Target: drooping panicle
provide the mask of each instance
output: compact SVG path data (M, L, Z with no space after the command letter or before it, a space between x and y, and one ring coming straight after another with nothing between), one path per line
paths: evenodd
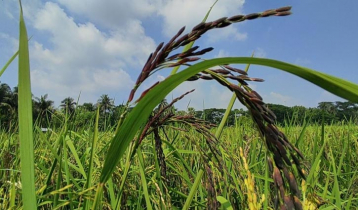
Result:
M212 29L217 28L221 28L226 27L236 22L240 22L246 20L250 20L264 17L275 16L280 16L289 15L291 7L284 7L272 10L268 10L262 13L254 13L247 15L236 15L229 18L227 17L223 17L211 22L202 22L193 27L189 33L182 35L186 27L183 27L171 38L167 44L161 43L157 46L156 50L150 55L142 70L128 99L128 103L132 101L135 93L139 86L150 76L152 72L159 68L160 69L167 67L173 67L181 65L190 65L186 62L193 62L199 59L193 58L191 56L200 56L210 51L214 48L206 48L200 51L195 51L199 48L197 47L192 48L184 52L169 56L169 54L178 48L186 45L200 38L203 34ZM238 69L231 69L231 71L236 71L237 73L246 74L245 72ZM168 61L172 61L174 60L179 60L175 63L168 63Z

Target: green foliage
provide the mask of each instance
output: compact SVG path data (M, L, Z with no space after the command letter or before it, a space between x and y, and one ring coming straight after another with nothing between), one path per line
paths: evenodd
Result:
M93 199L98 181L98 176L106 154L105 149L107 144L114 132L99 132L95 154L90 153L94 138L93 128L87 128L77 132L53 131L42 133L36 129L34 136L36 143L34 159L36 163L36 189L42 189L45 185L49 175L48 192L39 197L47 201L57 194L61 197L57 205L65 205L69 200L69 194L59 191L67 185L63 177L68 173L70 177L78 186L74 185L69 188L75 206L81 201ZM355 142L358 131L357 125L353 123L343 123L345 124L325 126L324 134L324 141L321 140L321 125L309 125L304 132L304 139L298 142L298 148L303 152L307 163L311 163L312 168L307 180L308 188L305 194L305 198L310 199L320 196L325 202L324 207L333 207L337 198L334 193L338 188L340 192L342 208L346 207L350 201L351 208L358 208L358 203L355 199L358 195L358 189L356 183L358 175L358 158L357 154L358 146ZM255 187L257 196L261 197L265 190L265 164L265 153L259 153L261 145L258 135L250 122L237 121L238 126L224 128L220 144L227 149L225 161L233 165L226 170L233 176L233 183L223 177L218 168L212 167L214 179L229 187L218 195L220 199L226 194L225 198L235 210L248 208L245 198L238 196L239 192L245 193L240 186L244 184L241 175L245 175L243 164L236 165L235 162L239 160L238 149L242 147L248 162L251 173L255 176ZM201 135L192 130L181 132L167 128L165 132L161 132L162 138L171 141L162 145L167 163L167 179L171 180L169 190L172 206L181 209L187 199L195 179L205 161L197 150L199 146L206 148ZM125 173L127 177L123 185L124 192L120 200L122 208L146 208L148 199L153 208L159 208L160 193L157 183L153 178L156 174L155 165L156 156L153 155L152 137L148 136L141 146L141 152L143 159L142 167L138 155L133 156L127 174L124 169L128 158L122 159L112 177L114 197L106 193L102 199L104 207L116 201L120 186ZM13 170L13 183L20 183L19 174L16 170L19 166L18 146L16 141L17 137L13 134L1 132L0 137L8 141L1 141L0 146L4 149L0 150L0 168ZM15 209L22 207L21 196L21 190L17 184L12 185L7 182L11 177L9 171L0 170L1 198L8 198L10 194L9 187L14 186L15 192ZM64 139L74 143L76 152L71 152L70 147L62 148L68 150L67 159L56 150L60 148L57 139ZM296 144L296 138L300 135L303 127L294 125L286 135ZM197 190L191 202L190 207L205 208L205 203ZM87 177L78 171L81 164L87 174L92 161L92 187L86 188ZM63 167L55 167L52 177L50 176L51 166L56 161L69 161L68 172ZM145 179L149 197L144 196L143 175ZM54 207L52 202L46 204L42 201L44 209ZM273 204L270 195L265 193L270 208ZM204 200L208 198L207 190L203 191ZM201 183L208 183L205 173ZM61 177L61 181L56 188L57 177ZM268 183L272 185L273 180L269 178ZM338 180L339 185L333 187ZM7 209L5 205L0 208ZM76 153L80 162L76 159ZM335 167L333 169L333 158ZM89 157L93 156L93 160Z

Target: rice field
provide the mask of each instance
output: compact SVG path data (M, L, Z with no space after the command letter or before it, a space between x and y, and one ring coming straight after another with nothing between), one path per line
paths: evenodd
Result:
M207 162L210 155L208 145L202 135L193 129L185 127L180 130L166 128L159 133L162 140L161 150L155 147L155 134L146 136L136 153L131 157L134 146L133 141L116 168L112 176L105 185L102 201L103 209L215 209L220 207L224 209L263 209L266 205L267 209L275 209L276 194L274 188L274 183L267 166L265 147L251 121L238 119L235 126L224 129L220 139L215 145L221 152L217 162ZM96 188L87 186L89 170L91 170L93 187L98 183L109 142L114 134L113 130L98 133L95 155L90 159L95 136L92 126L76 131L72 131L65 127L59 130L42 133L38 127L34 135L34 146L36 195L40 209L82 209L86 203L94 200ZM302 194L304 209L316 209L319 205L321 209L358 209L358 140L358 126L353 122L328 126L314 125L281 127L288 137L305 155L304 164L310 172L306 181L300 180L298 184ZM17 209L22 207L22 184L20 178L20 154L18 142L18 134L1 132L1 164L0 179L1 209ZM165 161L165 167L161 165L161 161ZM219 161L224 165L218 167ZM93 166L89 167L92 160Z
M349 101L358 102L358 86L342 79L306 68L275 60L251 57L234 57L203 60L199 57L214 48L199 49L192 44L209 30L223 28L239 22L275 16L288 16L292 7L282 7L262 12L221 18L211 22L206 22L206 17L188 33L183 35L184 27L167 43L161 43L149 57L128 97L127 103L123 107L119 121L115 126L99 130L100 106L93 115L93 120L82 126L75 126L76 110L72 112L64 111L60 125L44 131L36 124L44 119L33 119L28 38L22 8L19 20L19 49L0 71L0 76L14 59L18 57L19 76L18 81L18 121L15 129L0 132L0 209L251 209L358 209L358 181L357 177L358 131L356 121L352 120L330 125L309 123L309 119L303 126L289 120L285 127L280 127L275 123L276 117L264 102L260 95L249 87L248 82L263 82L260 78L248 77L249 64L255 64L271 67L291 73ZM162 101L170 92L185 81L195 81L200 79L215 81L234 93L226 111L231 111L234 100L239 100L249 111L251 118L236 117L234 126L224 126L229 115L224 115L218 127L191 115L176 115L173 105L191 92L185 93L168 104ZM170 76L141 93L137 93L139 86L155 72L167 68L173 69ZM247 68L243 70L230 66L232 64L247 64ZM170 54L181 47L182 53ZM179 72L179 66L188 67Z

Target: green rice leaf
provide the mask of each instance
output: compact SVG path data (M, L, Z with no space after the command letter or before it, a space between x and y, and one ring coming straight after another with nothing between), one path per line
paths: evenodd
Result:
M145 197L146 207L148 210L152 210L152 206L150 200L150 195L148 191L148 185L146 179L145 173L145 169L143 155L141 151L141 150L140 146L137 150L137 153L139 161L139 169L140 173L141 181L142 184L144 197Z
M68 139L66 142L66 143L70 150L72 154L75 159L78 166L79 167L75 167L78 168L78 172L82 174L85 179L87 179L87 176L82 164L79 157L75 147L71 139ZM70 165L70 162L69 163Z
M93 136L91 144L91 151L89 164L88 169L87 178L86 182L85 189L92 187L92 178L93 170L94 158L96 151L98 139L99 112L99 108L98 106L96 113L95 123ZM90 203L89 199L86 199L85 202L84 207L85 205L84 209L89 209Z
M201 168L197 175L194 182L192 187L191 188L190 192L184 205L183 208L185 210L189 209L191 203L199 185L202 177L204 173L204 172Z
M20 24L19 29L20 33L19 40L19 53L18 66L19 70L18 87L18 99L19 131L20 147L21 169L21 180L23 188L22 193L23 205L23 209L36 209L35 185L34 168L34 160L33 137L33 133L32 102L32 98L30 78L30 67L28 45L28 39L26 27L23 16L21 1L20 2Z

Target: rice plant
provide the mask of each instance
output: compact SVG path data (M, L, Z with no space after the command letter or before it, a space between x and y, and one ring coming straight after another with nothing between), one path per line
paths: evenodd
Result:
M329 208L357 208L357 161L357 127L353 122L339 126L318 125L310 127L292 127L299 130L284 134L275 123L276 117L257 92L250 88L248 82L264 82L259 78L250 78L246 70L237 69L231 64L254 64L272 67L298 76L350 101L358 102L358 86L342 79L302 67L275 60L251 57L233 57L204 60L199 57L214 49L210 47L199 50L193 43L204 34L239 22L269 17L290 15L291 7L284 7L257 13L221 18L211 22L201 22L188 33L183 35L184 27L165 44L161 43L149 57L129 95L120 119L116 126L100 132L98 120L101 114L98 109L89 128L73 129L77 111L63 117L61 128L45 134L33 123L31 112L32 108L28 40L22 9L20 13L20 26L19 51L13 55L19 59L19 133L1 133L1 151L0 192L1 196L0 205L1 209L145 209L262 209L313 209L322 206ZM174 104L193 91L187 92L167 104L165 97L182 82L198 80L212 80L227 88L250 112L251 120L236 119L236 127L218 127L192 115L179 115L174 112ZM138 89L153 73L174 68L171 75L143 92L135 99ZM342 148L346 155L339 155L336 148ZM183 48L182 53L172 54L178 48ZM13 59L12 57L2 70L1 74ZM179 66L185 68L179 72ZM303 136L308 136L303 143ZM307 143L315 146L306 147ZM221 125L226 124L223 118Z

